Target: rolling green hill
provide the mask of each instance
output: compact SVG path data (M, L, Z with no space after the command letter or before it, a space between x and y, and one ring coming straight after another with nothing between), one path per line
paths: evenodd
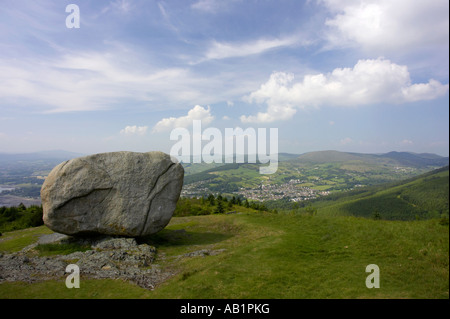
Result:
M314 206L318 207L318 213L325 215L348 215L386 219L395 220L408 220L436 218L449 215L449 167L447 166L428 173L400 182L377 186L370 187L339 194L331 195L313 203Z

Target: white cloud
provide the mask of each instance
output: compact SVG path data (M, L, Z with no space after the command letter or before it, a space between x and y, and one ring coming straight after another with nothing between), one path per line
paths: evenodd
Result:
M217 12L226 10L229 6L230 4L240 0L230 0L226 1L220 0L198 0L198 1L190 5L192 9L211 14L217 13Z
M146 132L148 128L147 126L139 126L133 125L135 126L127 126L119 132L121 133L119 134L126 135L145 135Z
M133 8L133 6L132 2L125 0L117 0L111 3L111 5L115 8L122 12L127 13Z
M431 100L439 96L444 95L448 91L449 87L448 85L443 85L439 82L435 80L431 79L428 83L415 84L402 88L402 94L407 102L411 102L425 100Z
M191 5L191 8L198 10L208 12L212 12L210 13L216 12L217 8L220 4L221 3L215 0L199 0Z
M201 120L204 125L208 124L212 122L214 118L211 114L209 105L207 108L205 108L199 105L196 105L190 110L189 110L187 115L176 118L174 117L164 118L157 123L153 128L153 132L158 132L167 131L171 130L175 128L187 128L192 126L192 120Z
M207 51L203 60L222 59L234 57L242 57L251 55L260 54L269 50L292 45L299 41L294 37L285 37L287 38L276 39L259 39L257 40L239 43L233 43L221 42L213 41Z
M406 51L427 46L436 46L444 48L449 46L449 2L441 0L429 0L425 1L419 0L366 0L362 1L334 0L319 0L319 2L329 9L334 16L326 21L326 25L330 27L327 34L330 44L335 47L358 45L371 52L382 54L396 50L402 50Z
M323 74L306 74L301 82L294 83L294 75L282 72L276 72L272 74L267 82L261 85L260 89L245 97L245 100L251 103L267 104L267 112L261 112L254 116L241 116L241 122L270 122L290 119L297 109L302 109L322 106L357 107L363 105L379 103L402 103L423 100L431 100L448 93L449 85L444 85L435 80L431 80L427 83L411 84L411 79L407 67L393 63L388 60L380 58L373 60L359 60L353 68L336 68L331 73Z
M171 22L171 19L164 6L161 2L158 2L158 6L164 21L165 25L171 30L176 32L177 33L179 32L178 28Z
M242 123L269 123L275 121L282 120L287 120L291 118L296 112L296 110L290 106L282 105L274 105L272 104L268 107L267 112L258 112L256 116L247 116L243 115L239 117Z
M143 103L157 107L161 106L178 108L184 105L194 105L198 103L212 103L228 99L232 96L242 95L246 90L244 85L240 87L232 86L230 79L231 75L211 77L201 76L186 68L170 67L162 69L156 66L149 65L149 61L144 59L130 47L114 45L114 49L107 52L98 52L82 51L66 53L53 58L17 59L0 59L0 94L3 103L7 103L11 105L23 105L43 113L55 113L81 111L103 110L113 108L125 101L130 105ZM222 89L218 94L218 87Z
M401 141L401 144L404 145L412 145L414 144L413 141L406 139L405 139Z

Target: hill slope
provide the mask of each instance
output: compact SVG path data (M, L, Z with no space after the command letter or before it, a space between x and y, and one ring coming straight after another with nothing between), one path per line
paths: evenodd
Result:
M395 160L401 165L413 167L432 166L444 166L449 164L449 160L448 157L442 157L434 154L424 153L418 154L406 152L390 152L379 156L386 158L389 158Z
M319 209L319 214L332 215L348 215L396 220L406 220L436 218L444 215L448 216L449 212L449 166L397 183L365 188L342 194L332 195L314 203Z

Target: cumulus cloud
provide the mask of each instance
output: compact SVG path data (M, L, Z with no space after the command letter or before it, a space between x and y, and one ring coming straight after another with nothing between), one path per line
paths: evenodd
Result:
M127 126L119 132L121 133L119 134L126 135L145 135L146 132L148 128L147 126L139 126L133 125L135 126Z
M446 93L448 91L449 85L443 85L438 81L432 79L427 83L423 83L415 84L402 88L402 95L406 101L411 102L425 100L431 100Z
M313 108L322 106L355 107L383 102L395 104L416 101L434 99L447 93L449 86L432 79L427 83L411 84L411 79L407 67L393 63L388 60L381 58L377 59L359 60L353 68L337 68L326 74L308 74L299 82L294 82L294 74L279 72L273 73L267 82L262 84L260 88L244 98L249 103L267 104L267 112L260 112L255 116L241 116L241 122L269 122L289 119L295 114L297 109Z
M240 118L241 122L246 123L269 123L274 121L283 120L288 120L296 113L295 109L288 105L275 105L271 104L268 108L266 112L258 112L256 116L251 115L249 116L242 115Z
M153 132L160 132L167 131L171 130L175 128L187 128L192 126L192 120L201 120L203 124L208 124L212 122L214 118L211 114L209 105L207 108L205 108L199 105L196 105L190 110L189 110L187 115L176 118L174 117L164 118L157 123L153 128Z
M362 1L334 0L318 0L323 5L332 13L332 17L325 21L329 29L327 35L329 43L333 46L347 46L358 45L365 49L377 52L384 52L396 50L408 50L425 46L431 46L448 47L449 31L449 21L448 16L449 2L440 0L415 1L407 0L366 0Z

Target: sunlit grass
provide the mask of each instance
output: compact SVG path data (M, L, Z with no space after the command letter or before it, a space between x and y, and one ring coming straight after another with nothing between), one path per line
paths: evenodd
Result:
M0 298L281 298L285 299L340 298L448 298L449 266L449 234L448 225L440 225L438 220L416 221L394 221L374 220L352 217L329 217L281 214L254 213L247 214L195 216L174 218L165 230L155 235L141 240L155 246L158 252L156 262L162 269L170 268L175 275L152 291L147 290L122 280L90 280L81 278L81 289L67 289L62 281L50 281L32 284L16 283L0 283ZM364 270L368 264L377 264L380 269L380 288L369 289L364 285L367 274ZM183 257L187 253L201 249L224 249L219 255L201 257Z

